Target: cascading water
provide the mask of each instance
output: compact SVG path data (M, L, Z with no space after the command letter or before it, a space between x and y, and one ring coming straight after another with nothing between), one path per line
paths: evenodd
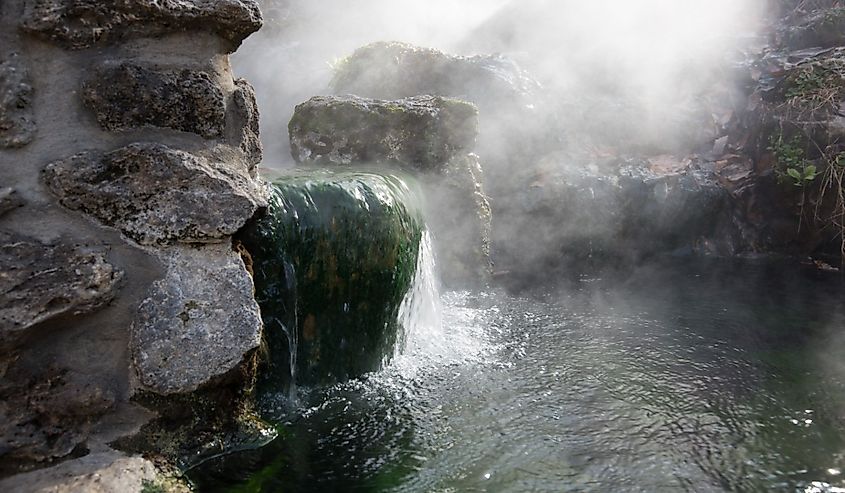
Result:
M444 340L443 333L439 284L432 237L429 231L424 231L420 245L415 275L410 288L399 308L399 318L400 332L392 359L396 360L406 353L418 351L421 346L435 345Z

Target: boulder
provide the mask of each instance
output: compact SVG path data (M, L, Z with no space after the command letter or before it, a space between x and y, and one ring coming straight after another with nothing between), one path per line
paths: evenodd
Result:
M524 162L558 147L561 138L556 116L549 112L541 86L512 60L499 55L455 56L428 48L393 42L378 42L360 48L337 64L330 89L336 94L352 94L366 98L391 99L424 95L451 97L471 102L479 107L479 140L476 150L484 160L488 186L507 179L511 162L518 161Z
M127 130L147 126L167 128L198 134L208 139L222 137L226 122L225 94L211 73L189 69L173 70L160 70L131 63L114 64L98 68L84 85L82 94L85 104L94 114L101 128L110 131Z
M201 31L214 33L230 43L229 50L234 51L246 37L260 29L263 21L257 0L105 0L26 0L24 13L20 25L22 31L37 35L68 49L83 49L98 45L109 45L128 38L143 37L158 37L168 34L189 31Z
M206 243L221 242L241 228L260 207L266 206L266 190L248 175L246 164L230 160L223 161L199 156L158 144L133 144L109 153L86 152L49 164L42 174L48 187L65 207L84 212L106 225L114 227L140 244Z
M402 330L398 321L400 306L410 287L415 273L423 228L418 202L406 179L393 174L312 171L298 173L275 180L268 215L247 228L241 239L253 260L257 299L261 307L271 359L271 369L265 380L271 388L281 389L293 383L328 384L357 377L380 368L393 352Z
M391 101L366 99L353 96L343 97L313 97L297 107L289 125L289 131L293 157L299 163L322 165L381 164L395 164L424 171L441 169L454 157L469 152L474 145L477 132L477 110L473 105L457 100L431 96L421 96Z
M79 246L69 243L58 243L46 244L32 238L0 230L0 342L7 342L21 332L47 320L60 316L81 314L91 312L107 304L115 296L122 273L108 262L103 252L87 246Z
M499 55L460 56L447 54L437 50L396 42L376 42L357 49L353 54L337 63L330 88L337 94L350 94L379 99L397 99L426 94L457 98L476 103L483 112L491 111L502 105L531 104L541 86L511 60Z
M27 145L34 139L36 128L32 108L33 88L27 71L19 55L14 54L5 54L0 59L0 148L17 148Z
M594 268L593 261L602 266L638 261L644 256L670 252L680 249L707 251L718 223L727 211L727 193L720 187L708 165L665 156L648 161L618 160L600 165L572 163L566 156L549 156L539 168L517 178L522 190L500 205L494 218L493 233L494 260L498 269L519 277L546 277L566 270L579 272ZM674 161L671 169L662 167L668 161Z
M198 248L178 246L165 250L162 254L167 265L166 276L153 284L146 298L140 305L131 329L130 348L136 371L144 388L163 395L189 393L225 377L238 369L250 353L257 349L261 341L262 325L258 307L253 296L253 283L241 259L227 243Z

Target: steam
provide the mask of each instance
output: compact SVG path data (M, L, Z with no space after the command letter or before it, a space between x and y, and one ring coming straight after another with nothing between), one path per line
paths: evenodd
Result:
M596 1L506 0L370 0L362 3L339 0L265 0L262 5L266 20L265 29L247 40L234 58L235 71L255 84L261 109L263 138L267 153L264 166L274 168L291 166L286 128L295 105L312 96L325 93L332 75L332 63L352 53L356 48L375 41L402 41L458 54L501 53L517 60L549 89L552 102L565 103L568 113L586 115L571 125L594 133L606 131L605 119L613 120L622 132L636 133L639 141L683 138L679 126L691 103L725 79L724 56L748 45L763 17L764 0L716 0L705 2L681 2L669 0ZM613 100L616 109L595 108L597 99ZM590 115L591 111L616 111L612 116Z
M516 260L498 252L498 271L518 270L521 259L543 264L549 255L561 257L560 243L591 252L605 244L625 249L616 239L625 234L613 210L605 217L592 205L601 200L616 201L614 185L602 192L589 179L573 178L586 193L549 206L547 218L535 210L538 200L558 201L555 189L542 193L529 190L548 175L606 173L600 168L610 161L632 157L646 160L670 155L673 162L710 151L734 112L745 104L736 65L766 44L760 34L769 0L714 0L706 2L683 2L675 0L467 0L370 0L362 3L345 0L263 0L266 27L246 41L233 59L235 72L254 83L260 107L265 170L293 167L286 128L296 105L316 95L327 94L333 74L332 65L360 47L378 41L401 41L458 55L499 54L514 60L539 82L540 89L526 101L487 101L480 106L481 133L478 152L485 170L485 186L493 207L493 242L515 250ZM562 206L574 212L567 223L559 217ZM467 234L456 231L437 242Z
M295 106L313 96L326 94L332 75L332 63L351 54L356 48L376 41L397 40L448 51L459 44L472 28L481 24L505 4L507 0L371 0L352 2L345 0L263 0L261 4L265 17L265 28L246 40L232 60L236 74L247 79L255 86L261 115L262 140L265 147L264 168L285 168L293 165L288 143L287 126Z

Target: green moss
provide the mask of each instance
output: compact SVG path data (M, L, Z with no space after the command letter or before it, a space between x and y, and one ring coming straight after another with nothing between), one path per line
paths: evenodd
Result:
M310 384L327 384L356 377L379 368L392 352L400 330L397 323L399 305L410 286L414 274L423 225L417 202L404 177L369 173L336 173L313 171L306 174L295 174L275 181L268 215L244 232L242 240L253 258L257 298L261 307L271 359L263 384L277 390L289 383L289 337L295 337L298 343L296 354L296 381Z

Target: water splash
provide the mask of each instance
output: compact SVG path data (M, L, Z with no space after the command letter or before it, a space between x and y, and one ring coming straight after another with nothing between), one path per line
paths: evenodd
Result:
M429 232L425 231L421 240L417 262L416 271L410 288L400 305L398 318L400 330L394 351L393 359L398 359L404 354L417 352L420 346L435 344L443 339L442 307L440 297L440 288L432 237Z

